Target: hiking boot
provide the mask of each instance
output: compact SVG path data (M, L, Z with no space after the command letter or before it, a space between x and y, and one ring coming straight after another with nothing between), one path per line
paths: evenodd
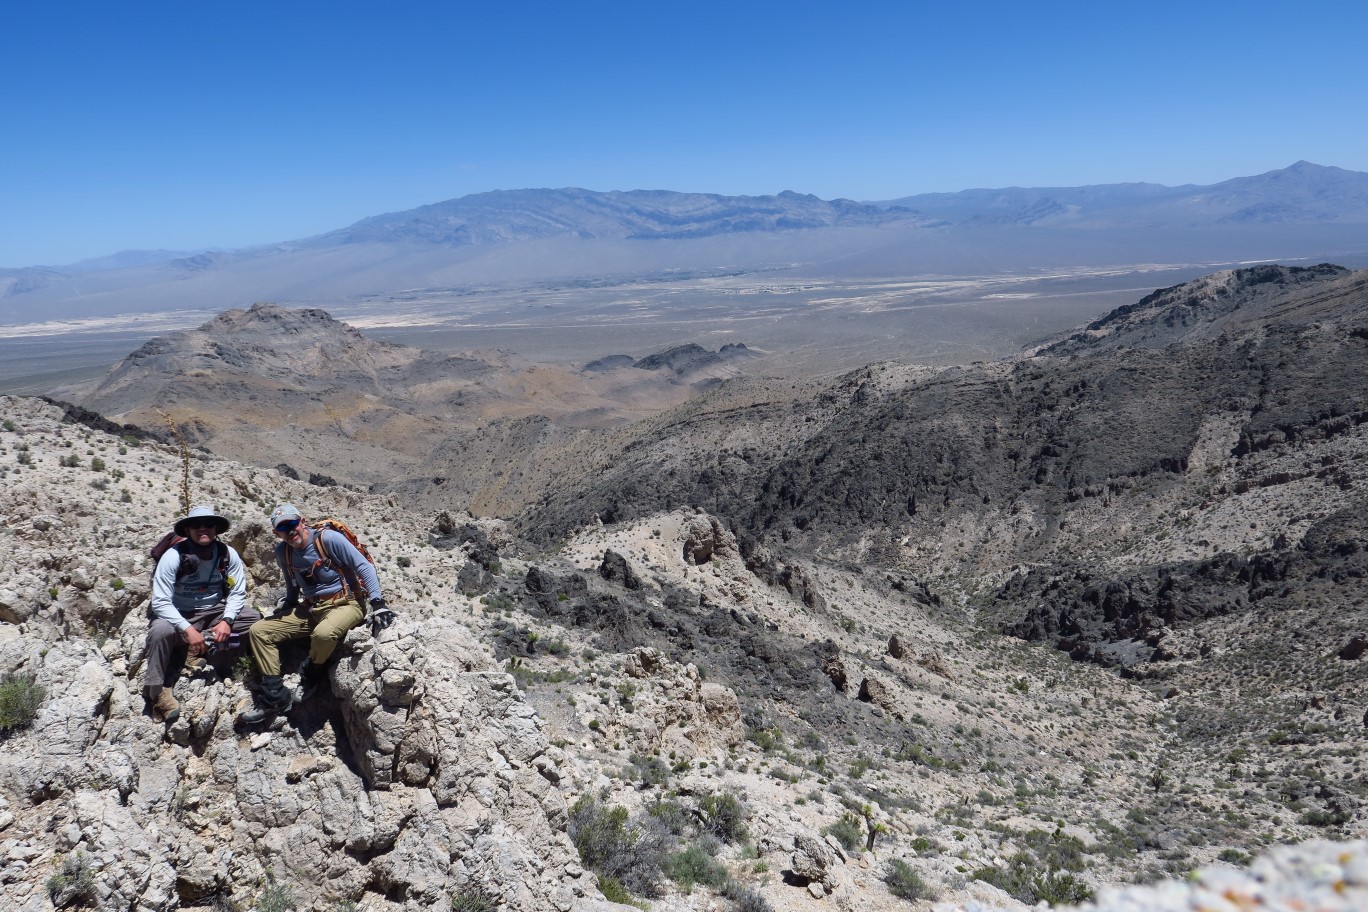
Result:
M203 673L209 668L207 658L203 655L195 655L187 654L182 673L185 678L192 678Z
M288 713L295 703L293 692L283 686L282 676L262 676L257 696L257 706L239 716L238 721L242 726L256 726L270 721L277 715Z
M179 718L180 710L178 702L174 697L171 688L163 687L159 688L150 688L147 696L150 710L155 720L168 724L173 723Z
M293 693L293 702L297 704L305 702L313 698L317 693L320 686L327 682L328 670L328 665L315 665L310 659L306 659L299 669L300 679L299 684Z

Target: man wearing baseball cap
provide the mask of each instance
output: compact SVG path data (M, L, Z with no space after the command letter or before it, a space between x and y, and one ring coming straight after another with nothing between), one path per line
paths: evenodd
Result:
M393 621L394 614L386 605L374 565L343 533L334 528L310 528L297 506L285 502L274 508L269 521L278 540L274 555L286 583L286 595L280 611L272 617L258 621L249 630L249 644L261 677L256 708L241 715L240 723L255 726L291 709L296 701L309 698L326 677L330 658L348 631L364 622L369 607L372 627L376 635ZM296 693L284 687L279 647L282 643L303 639L309 640L309 656L300 669L301 686Z
M224 645L233 634L244 635L261 616L246 604L247 577L240 555L231 546L217 539L231 527L228 519L218 513L212 505L197 505L174 524L174 533L182 538L162 553L153 575L144 680L146 700L154 717L169 723L179 718L179 706L172 692L186 653L197 657L209 652L209 642Z

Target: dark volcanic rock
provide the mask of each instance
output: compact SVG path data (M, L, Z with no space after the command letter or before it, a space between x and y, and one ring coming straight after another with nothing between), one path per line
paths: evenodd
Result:
M619 368L632 366L636 359L628 355L611 355L586 363L582 369L586 372L596 372L613 370Z
M1204 561L1164 564L1125 573L1109 573L1078 564L1054 564L1012 577L996 594L999 605L1030 605L1018 619L1004 625L1005 632L1025 639L1047 641L1081 659L1122 666L1164 658L1163 636L1151 636L1165 627L1178 629L1203 619L1235 613L1255 605L1270 605L1280 609L1301 607L1314 599L1344 600L1347 586L1358 587L1368 575L1368 553L1361 544L1368 532L1368 518L1352 509L1332 515L1311 528L1296 548L1274 549L1245 558L1227 553Z
M608 548L605 552L598 571L600 577L630 590L640 590L643 586L642 582L625 558L616 552Z
M695 344L689 344L669 349L643 358L635 362L632 366L644 370L655 370L666 368L678 375L683 375L720 362L722 360L717 353L710 352Z

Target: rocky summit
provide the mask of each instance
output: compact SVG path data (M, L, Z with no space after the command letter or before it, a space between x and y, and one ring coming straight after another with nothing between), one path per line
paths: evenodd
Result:
M1368 274L1327 266L1239 268L1154 293L1009 360L947 369L882 363L834 378L768 377L763 356L682 348L609 358L575 375L605 396L643 381L679 396L600 422L527 393L541 370L498 355L440 356L374 343L322 312L259 306L144 346L76 408L35 399L0 398L0 906L26 910L593 910L999 910L1094 901L1102 909L1362 907L1365 877L1363 746L1368 717L1363 497L1368 481ZM255 731L234 726L256 683L251 663L233 654L175 686L181 716L167 725L145 714L140 691L151 567L146 552L191 501L216 504L251 575L251 602L269 614L280 588L266 516L280 500L347 521L369 546L399 621L383 632L351 631L318 697ZM295 457L241 443L265 416L293 435ZM286 680L295 684L302 655L286 652ZM388 452L389 477L362 478Z

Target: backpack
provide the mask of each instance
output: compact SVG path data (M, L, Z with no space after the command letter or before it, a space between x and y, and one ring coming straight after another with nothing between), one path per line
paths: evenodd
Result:
M345 522L332 518L323 518L312 523L311 528L317 533L327 529L340 533L350 542L371 565L375 567L375 562L367 547L355 534ZM315 546L326 565L330 569L335 569L331 556L327 552L322 535L318 534L314 540Z
M191 565L186 561L187 556L181 546L189 540L179 535L173 530L168 532L148 550L153 565L150 574L155 579L156 567L160 560L168 550L174 549L180 554L181 562L177 572L177 579L191 571ZM222 542L215 540L215 555L219 573L223 581L223 592L226 596L233 583L228 574L229 558L228 547ZM193 567L199 567L196 562Z
M310 523L310 527L314 532L313 543L321 558L315 565L322 565L336 572L336 565L327 549L322 531L331 530L342 535L353 545L366 561L375 567L375 562L366 545L360 541L348 525L341 520L333 518L324 518ZM347 583L364 593L364 589L359 579L351 580L348 574L344 573ZM295 572L293 566L287 563L293 576Z

